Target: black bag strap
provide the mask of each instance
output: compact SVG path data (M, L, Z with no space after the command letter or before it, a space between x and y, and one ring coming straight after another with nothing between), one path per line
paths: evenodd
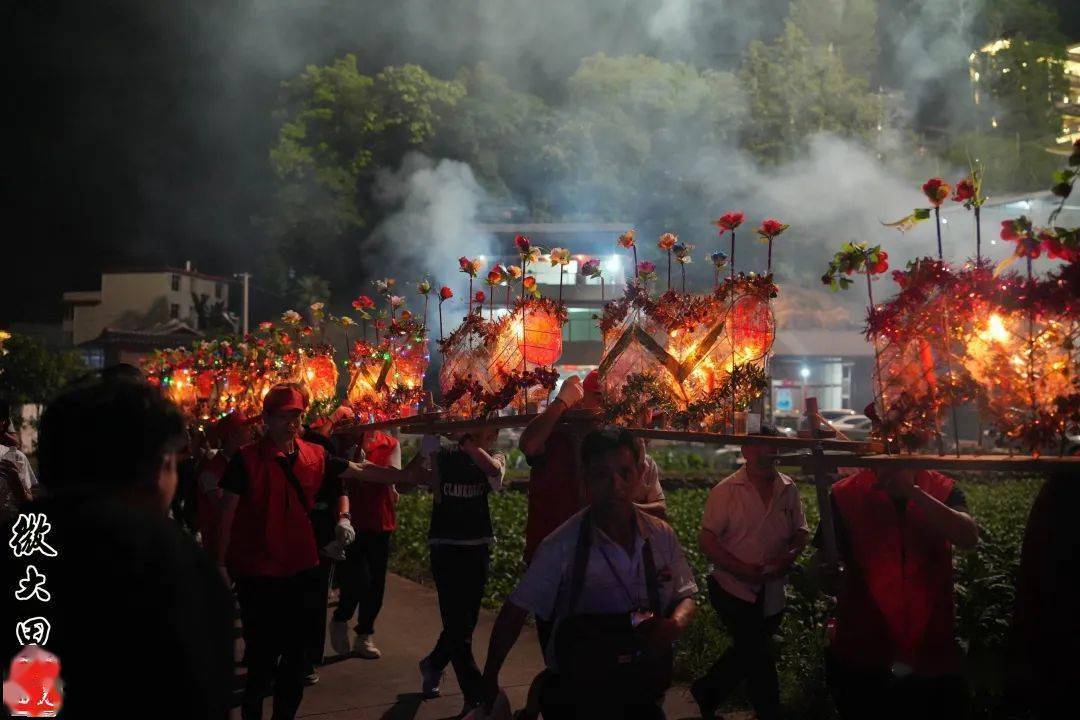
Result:
M657 579L657 575L654 558L651 546L651 540L646 538L644 542L642 551L646 585L648 595L651 609L656 615L662 617L666 616L661 607L659 589Z
M583 515L576 547L572 571L569 598L569 603L567 607L567 615L573 615L582 590L592 542L592 527L590 510L586 510Z
M306 512L310 513L312 508L308 503L302 489L301 483L293 470L291 464L286 456L279 455L274 458L284 473L289 484L293 489L297 495L301 505Z

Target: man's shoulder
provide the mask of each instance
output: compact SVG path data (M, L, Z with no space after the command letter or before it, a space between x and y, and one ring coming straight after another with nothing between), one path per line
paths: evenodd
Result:
M576 548L587 507L571 516L543 539L538 547L538 552L542 549L546 552L554 552L561 553L572 552Z
M710 495L719 494L730 492L733 487L741 483L743 479L744 470L740 468L734 472L719 480L710 490Z
M671 525L666 521L651 514L639 510L637 512L643 531L650 539L654 539L678 542L676 533Z

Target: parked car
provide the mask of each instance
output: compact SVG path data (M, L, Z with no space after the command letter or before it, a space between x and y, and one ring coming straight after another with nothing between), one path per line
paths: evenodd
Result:
M832 424L839 420L858 415L854 409L827 409L823 410L819 410L819 414L826 420ZM804 414L799 421L798 429L808 431L810 428L808 420Z
M869 438L872 427L871 419L866 416L861 414L854 414L835 420L830 420L830 423L837 431L842 433L850 439L858 441L865 440Z

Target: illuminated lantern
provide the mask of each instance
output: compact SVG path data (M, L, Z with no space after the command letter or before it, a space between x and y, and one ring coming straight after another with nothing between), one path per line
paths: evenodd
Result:
M303 380L314 402L324 402L333 398L336 392L338 377L338 371L333 356L329 354L318 354L304 358L303 369Z
M244 392L244 386L240 369L232 368L226 372L225 389L226 394L231 397L236 397L240 395Z
M195 375L194 384L198 399L203 400L209 399L213 394L215 382L214 373L208 369Z
M519 351L527 364L538 366L549 366L555 364L561 356L563 348L562 323L556 311L530 304L525 310L523 324L520 320L509 324L514 327L515 338L518 342Z

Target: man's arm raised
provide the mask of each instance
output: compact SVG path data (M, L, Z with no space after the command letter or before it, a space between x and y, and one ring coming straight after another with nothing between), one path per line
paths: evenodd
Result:
M565 380L556 397L541 414L532 420L522 433L519 443L519 448L526 457L534 457L543 453L548 439L555 426L565 411L580 401L584 396L584 390L579 376L572 376Z

